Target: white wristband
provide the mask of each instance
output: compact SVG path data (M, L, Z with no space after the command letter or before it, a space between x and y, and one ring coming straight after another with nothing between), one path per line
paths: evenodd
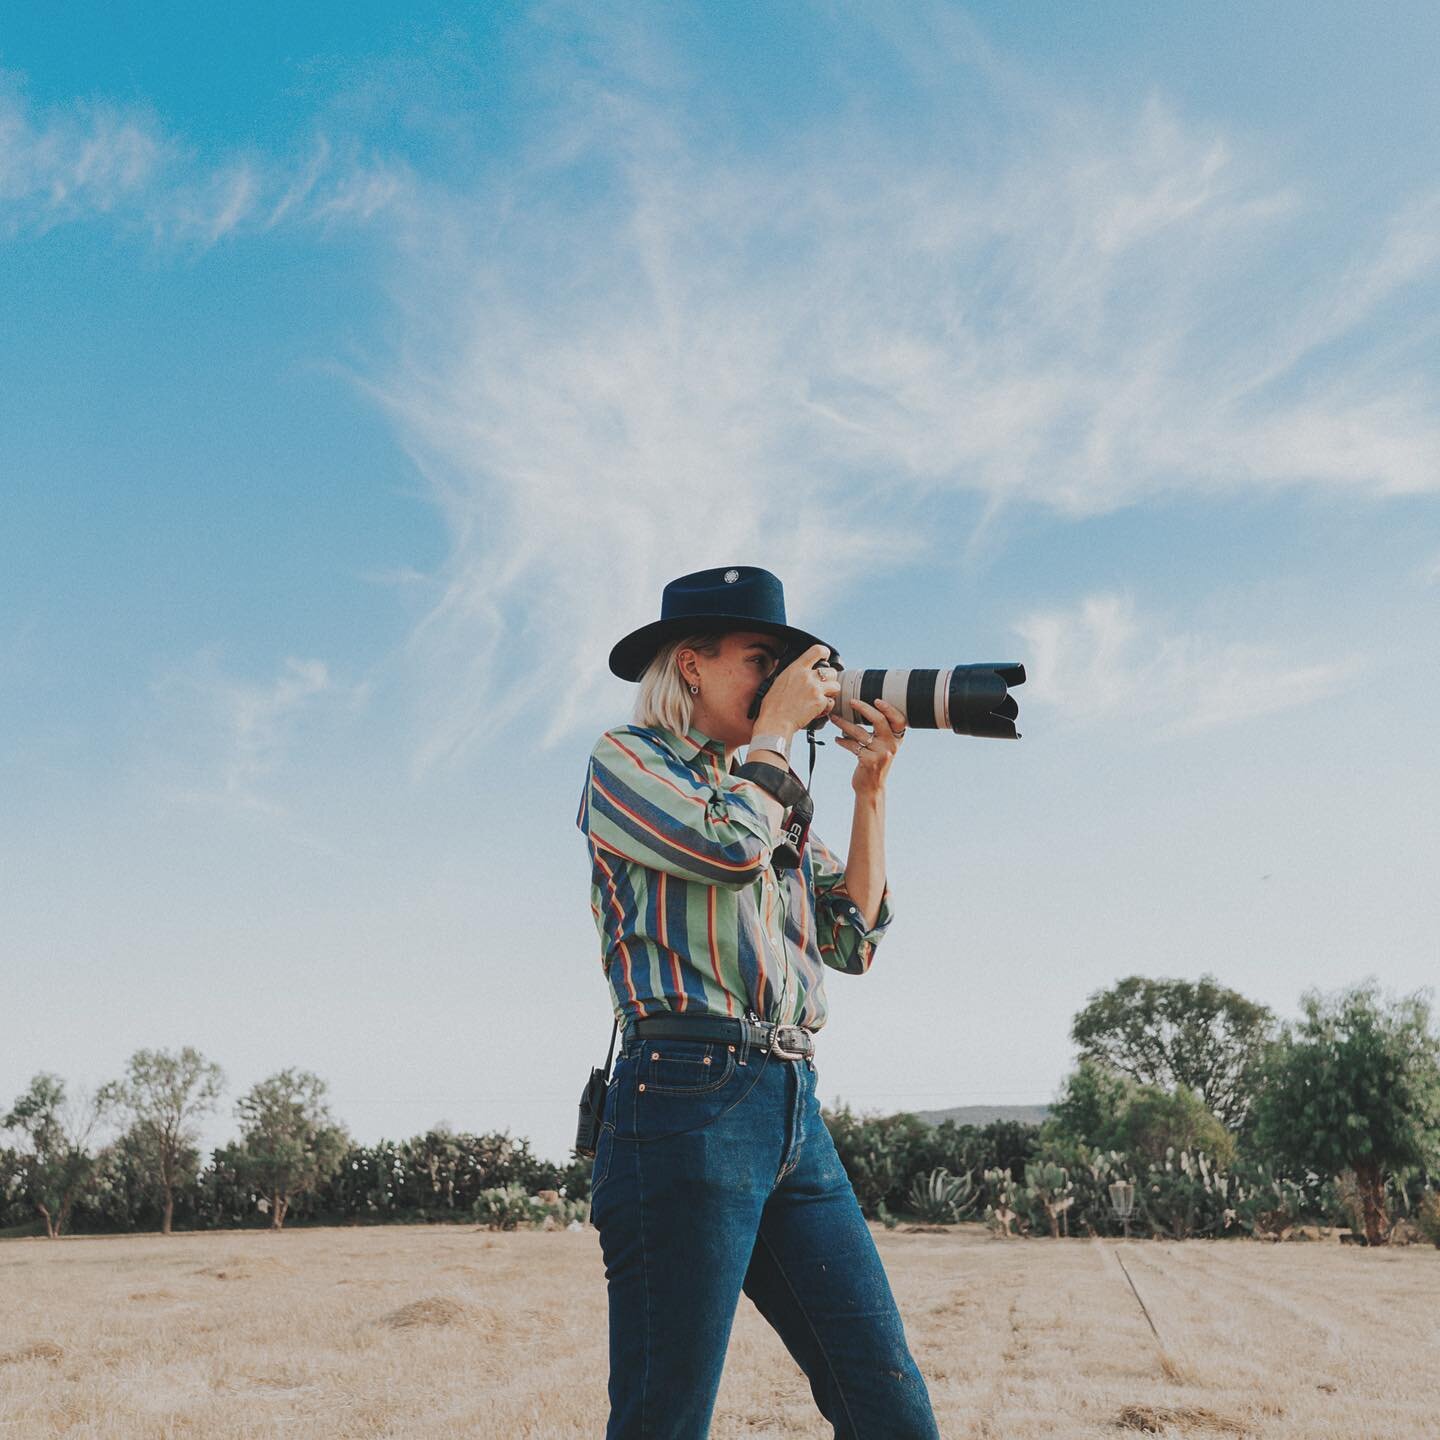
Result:
M747 752L747 757L754 752L760 750L776 752L783 756L788 763L791 745L793 738L787 739L777 734L773 735L758 735L752 735Z

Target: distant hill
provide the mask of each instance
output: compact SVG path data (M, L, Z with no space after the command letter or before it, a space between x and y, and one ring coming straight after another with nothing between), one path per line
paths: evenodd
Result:
M948 1120L960 1126L982 1126L998 1121L1012 1121L1024 1124L1039 1125L1048 1117L1049 1107L1042 1105L977 1105L938 1110L912 1112L931 1125L938 1125Z

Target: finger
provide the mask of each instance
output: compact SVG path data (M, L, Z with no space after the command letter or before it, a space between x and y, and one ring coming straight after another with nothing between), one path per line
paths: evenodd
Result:
M868 738L870 732L853 722L842 719L838 713L832 713L830 719L836 726L852 739Z
M884 710L857 699L852 701L852 707L867 713L866 717L875 728L877 734L889 735L893 733L890 720ZM881 705L890 710L898 717L901 712L881 701Z

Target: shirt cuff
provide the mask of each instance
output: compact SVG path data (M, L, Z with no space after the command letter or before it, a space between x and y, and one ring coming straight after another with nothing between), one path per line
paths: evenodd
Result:
M861 940L873 943L878 942L892 921L893 913L890 890L887 881L874 925L867 929L860 909L849 895L842 882L831 891L828 898L838 917L856 931Z

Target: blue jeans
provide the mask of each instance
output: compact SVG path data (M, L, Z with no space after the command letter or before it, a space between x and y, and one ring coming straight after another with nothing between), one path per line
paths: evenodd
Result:
M875 1245L820 1114L812 1063L777 1059L739 1044L685 1040L643 1041L628 1036L612 1074L592 1175L591 1221L599 1231L608 1284L610 1349L608 1440L702 1440L707 1434L741 1288L781 1338L809 1381L816 1404L840 1440L939 1440L927 1389L907 1346L900 1317Z

